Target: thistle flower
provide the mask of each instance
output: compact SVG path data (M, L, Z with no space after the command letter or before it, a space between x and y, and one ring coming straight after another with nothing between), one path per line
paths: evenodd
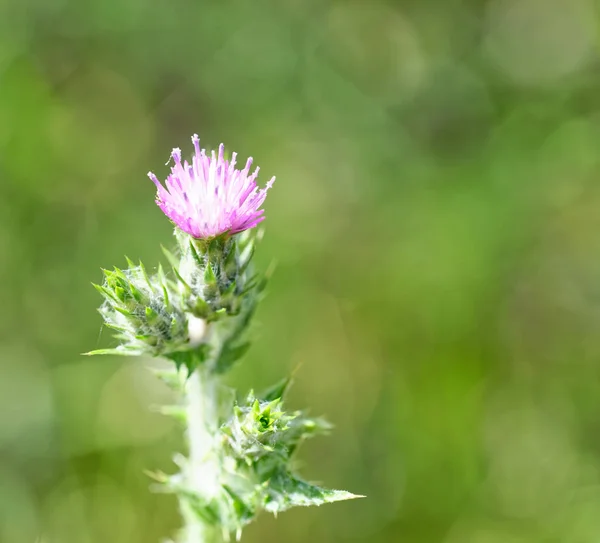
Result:
M220 144L217 157L213 151L209 157L204 149L200 149L198 135L193 135L192 140L195 150L191 164L181 160L181 150L175 147L171 154L174 164L164 186L151 171L147 174L157 187L156 202L163 212L183 231L198 239L209 239L226 233L231 235L252 228L264 219L264 210L260 209L275 178L271 179L263 190L259 188L256 181L259 171L258 166L251 175L252 158L249 157L243 170L235 169L237 154L233 153L230 161L224 158L224 145Z

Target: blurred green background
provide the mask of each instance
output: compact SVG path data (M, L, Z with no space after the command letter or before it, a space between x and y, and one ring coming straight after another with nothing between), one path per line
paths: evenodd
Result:
M337 426L331 437L312 441L301 452L307 479L369 496L364 500L292 511L275 520L266 516L245 531L244 542L597 543L600 539L600 113L599 4L584 0L409 0L405 1L253 0L0 0L0 542L81 543L159 543L180 525L174 498L150 493L145 468L172 471L171 454L183 446L179 429L148 406L168 400L168 393L139 359L85 358L79 353L111 343L95 309L101 301L89 282L101 280L100 266L125 265L124 253L152 265L161 258L159 243L170 244L171 227L153 202L154 188L145 175L150 168L161 177L172 146L192 152L189 137L197 131L206 147L224 144L261 165L262 181L278 175L267 202L266 236L257 254L258 266L279 265L258 315L260 337L229 381L242 389L268 385L298 368L290 406L325 415Z

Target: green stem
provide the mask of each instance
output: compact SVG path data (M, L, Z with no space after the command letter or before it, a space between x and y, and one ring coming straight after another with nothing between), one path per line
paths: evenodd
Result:
M219 428L218 415L218 384L214 375L205 367L199 367L189 377L185 386L185 397L187 416L187 434L189 450L188 464L185 473L189 487L208 504L217 496L220 489L220 467L215 448ZM213 526L192 510L189 503L181 503L185 526L183 542L188 543L217 543L222 541L221 532L218 526Z

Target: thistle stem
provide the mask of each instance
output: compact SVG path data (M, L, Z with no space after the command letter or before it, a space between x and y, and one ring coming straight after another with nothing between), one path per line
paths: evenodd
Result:
M189 488L202 498L206 503L210 503L218 494L220 487L219 479L220 469L218 458L215 449L219 426L218 417L218 385L215 377L206 368L200 367L191 374L186 382L185 389L185 397L187 416L187 435L189 450L188 464L185 472ZM219 529L201 518L192 508L189 503L182 502L182 512L184 520L184 543L217 543L222 541Z

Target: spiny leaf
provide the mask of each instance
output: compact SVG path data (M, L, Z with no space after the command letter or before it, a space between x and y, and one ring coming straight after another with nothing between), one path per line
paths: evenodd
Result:
M226 371L247 352L251 345L251 341L247 341L234 345L225 344L219 354L215 367L215 371L218 373L223 373Z
M106 355L132 356L139 356L141 353L137 350L128 350L124 348L109 348L105 349L100 349L87 352L81 354L85 356Z
M174 362L178 370L182 367L185 366L187 370L188 377L192 374L195 369L207 360L209 353L209 346L206 344L201 344L196 349L189 351L179 351L166 354L164 356Z
M246 524L252 520L256 515L256 511L249 506L232 488L226 485L222 485L224 489L232 500L234 510L237 518L240 524Z
M177 493L179 496L184 498L196 515L209 524L214 525L219 524L220 520L219 510L217 505L211 502L208 502L195 492L185 489L177 489Z
M353 499L362 498L365 496L355 495L346 491L327 489L308 483L299 479L288 472L280 472L265 484L267 496L265 509L275 514L296 506L317 506L329 503Z
M292 381L292 377L286 377L274 385L265 390L262 394L259 395L260 398L265 401L272 401L277 399L281 399L287 391L291 385Z

